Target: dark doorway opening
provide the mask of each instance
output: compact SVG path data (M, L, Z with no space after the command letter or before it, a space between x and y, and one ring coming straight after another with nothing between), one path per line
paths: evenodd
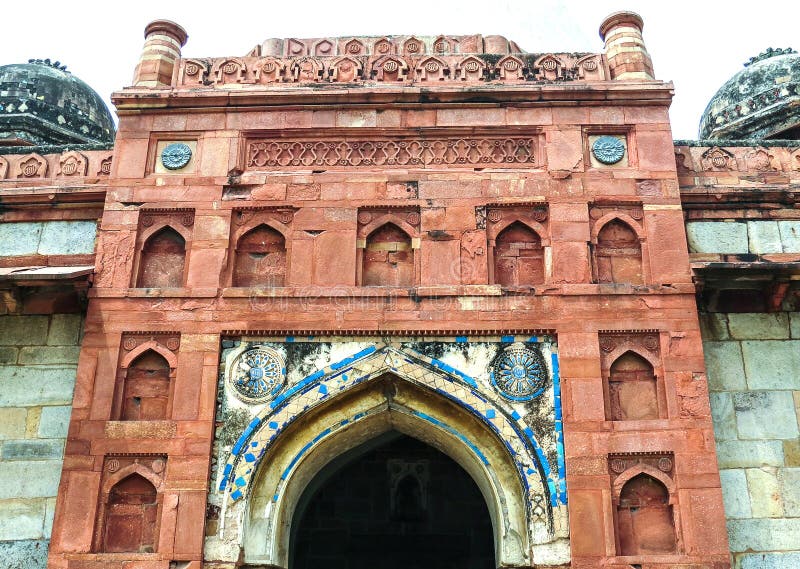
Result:
M309 485L299 502L292 531L290 569L449 569L491 569L495 568L492 524L487 506L475 482L453 459L422 442L392 431L353 450L328 465Z

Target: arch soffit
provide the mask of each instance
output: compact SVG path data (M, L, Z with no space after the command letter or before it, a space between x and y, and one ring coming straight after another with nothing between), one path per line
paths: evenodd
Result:
M141 464L135 463L124 467L110 475L103 483L102 491L103 495L108 495L115 485L132 475L137 474L141 476L151 483L159 494L163 489L163 479L150 469Z
M367 239L378 229L385 225L390 224L395 225L404 232L410 239L419 237L418 232L409 224L398 216L392 213L387 213L370 222L359 230L359 234L362 238Z
M246 235L252 231L257 229L261 226L265 226L278 232L284 238L284 248L287 248L291 241L289 234L289 227L280 223L276 220L270 219L261 219L252 221L236 230L231 241L235 249L238 249L240 240Z
M513 217L509 219L503 219L498 223L493 225L487 234L489 241L495 241L498 235L515 223L519 223L536 233L540 240L541 240L542 246L549 246L549 239L546 231L543 225L535 221L526 220L519 217Z
M166 221L162 223L155 223L151 226L141 231L139 239L143 246L148 243L153 236L168 228L177 233L184 239L184 247L191 239L191 235L188 229L177 224L174 226Z
M621 493L626 483L639 475L644 474L651 477L662 483L667 490L669 498L669 504L673 504L676 497L676 486L674 482L668 475L649 465L643 464L637 464L624 471L614 481L612 487L612 496L615 504L619 503Z
M592 227L591 232L591 237L592 243L597 244L600 231L610 222L614 220L620 221L629 226L636 235L640 242L644 242L646 238L644 231L639 222L635 220L628 214L620 212L610 212L597 220Z
M148 351L153 351L165 358L171 370L175 370L178 364L176 355L158 342L152 340L139 345L128 353L122 360L120 366L122 369L126 369L141 355Z
M629 352L634 354L640 357L649 363L652 367L654 373L657 373L658 367L660 364L659 360L652 354L647 353L647 351L638 348L634 346L626 345L622 345L609 352L606 358L609 370L614 363L616 363L619 358Z

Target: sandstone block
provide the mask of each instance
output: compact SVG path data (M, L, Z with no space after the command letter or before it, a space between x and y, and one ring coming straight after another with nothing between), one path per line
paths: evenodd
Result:
M14 481L14 483L7 483L0 485L0 499L51 497L56 495L61 472L62 461L58 460L40 460L38 461L6 461L0 462L0 480L9 481Z
M800 341L794 340L753 340L742 342L742 354L744 358L747 383L750 389L800 389L800 376L797 372L800 367Z
M38 346L34 347L24 347L20 349L19 358L19 364L23 365L38 364L77 364L80 349L79 346L51 346L41 347Z
M42 408L39 426L38 435L43 438L66 438L68 429L72 406L49 406Z
M17 540L15 541L0 541L0 557L3 561L3 565L5 569L45 569L47 562L47 557L49 544L49 540Z
M2 316L0 319L0 345L42 345L46 342L49 319L47 316Z
M727 315L729 324L730 333L732 338L745 340L754 339L789 339L790 335L789 326L789 318L788 313L732 313Z
M773 467L764 467L759 469L747 469L746 474L748 490L750 497L752 516L758 518L770 518L781 517L783 514L783 506L781 498L777 476L777 468Z
M0 408L0 440L9 439L21 438L25 436L27 410L23 408Z
M776 253L782 252L781 239L778 226L776 221L747 221L749 245L750 252L755 254Z
M689 222L686 226L689 249L690 253L749 253L749 247L747 225L743 223L715 222Z
M701 334L704 341L713 341L730 340L730 335L728 329L728 323L727 314L721 313L706 313L699 315L701 330Z
M51 459L60 459L62 456L64 443L60 440L54 440L47 439L43 440L11 440L3 442L1 455L3 460L28 460Z
M47 345L66 346L74 346L78 345L82 326L82 319L80 314L57 314L52 316L47 341Z
M800 518L789 519L785 518L764 518L760 519L736 520L728 520L728 532L731 552L739 552L751 550L756 551L791 551L797 547L797 537L800 533Z
M739 438L744 439L792 439L798 436L798 428L797 419L791 392L787 391L758 391L754 392L733 393L733 401Z
M13 364L17 362L18 354L18 349L13 347L0 347L0 364Z
M781 242L783 252L791 253L800 252L800 221L777 221Z
M748 491L747 480L744 470L738 469L728 469L720 471L725 513L727 518L748 518L752 517L750 499Z
M733 406L733 401L730 393L721 392L723 393L710 393L709 396L712 414L715 437L717 441L737 439L736 419Z
M707 369L709 389L713 391L740 390L746 389L744 366L740 344L736 342L704 342L705 361Z
M96 221L59 221L45 223L43 229L37 253L44 255L52 255L89 254L93 253L97 231Z
M791 336L794 340L800 338L800 313L796 312L791 312L793 313L789 313L790 323L790 328Z
M800 566L800 553L779 553L772 552L768 553L758 553L742 555L740 563L736 569L795 569Z
M15 223L0 223L0 256L15 256L36 254L43 226L42 222L17 222Z
M25 500L13 499L0 501L0 541L35 539L42 539L44 530L43 526L45 515L45 500L41 499L35 500Z
M780 487L780 492L783 502L784 512L787 517L800 517L800 468L785 468L779 470L777 476Z
M0 407L43 405L66 405L71 403L76 373L75 366L71 367L0 367Z
M716 444L719 465L720 469L769 466L782 466L784 460L783 447L780 441L721 441Z

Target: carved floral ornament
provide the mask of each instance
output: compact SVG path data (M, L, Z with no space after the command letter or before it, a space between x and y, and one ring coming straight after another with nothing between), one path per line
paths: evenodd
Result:
M24 178L45 177L47 174L47 162L41 155L34 153L20 157L17 167L17 178Z

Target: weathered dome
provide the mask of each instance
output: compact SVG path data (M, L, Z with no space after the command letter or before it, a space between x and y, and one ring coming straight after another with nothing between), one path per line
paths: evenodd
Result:
M15 64L0 66L0 145L41 145L87 143L112 143L115 135L114 123L110 112L100 96L84 82L73 75L57 62L51 64L49 60L31 60L26 64Z
M699 139L730 139L799 138L800 114L800 55L790 49L770 49L750 60L741 71L736 74L722 86L710 101L700 120Z

